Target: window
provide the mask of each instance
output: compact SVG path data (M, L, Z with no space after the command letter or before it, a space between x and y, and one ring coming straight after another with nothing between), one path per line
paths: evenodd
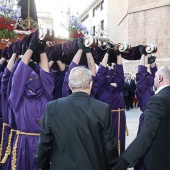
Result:
M95 15L95 7L93 10L93 18Z
M103 29L104 31L104 21L103 19L100 23L102 31Z
M98 11L99 13L99 10L103 10L103 8L104 0L103 0L93 8L93 17L94 17L96 12Z
M95 35L95 26L93 26L93 35Z
M104 0L102 0L101 3L101 10L103 10L103 8Z

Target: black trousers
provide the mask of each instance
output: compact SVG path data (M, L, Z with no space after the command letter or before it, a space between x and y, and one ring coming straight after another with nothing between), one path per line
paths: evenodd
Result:
M129 98L128 96L129 102L129 107L133 108L133 102L135 95L135 91L129 91Z
M129 110L129 96L124 96L125 106L126 109Z

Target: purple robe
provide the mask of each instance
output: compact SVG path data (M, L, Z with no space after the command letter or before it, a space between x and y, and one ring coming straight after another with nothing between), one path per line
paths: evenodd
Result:
M80 66L78 65L72 61L70 64L68 69L66 73L65 74L63 85L62 90L62 97L65 97L70 95L71 93L71 91L68 84L69 82L69 76L71 69L73 69L75 67Z
M55 51L56 53L55 55L58 57L59 56L62 63L66 63L64 64L69 65L72 61L72 60L77 52L79 48L78 46L77 39L76 39L72 41L70 41L63 43L50 47L46 48L46 51L48 58L51 51ZM79 65L83 65L87 66L87 61L86 54L84 51L80 60Z
M9 114L10 108L8 103L9 91L11 81L11 78L14 68L13 68L11 73L7 68L5 68L3 76L1 80L1 88L2 100L3 116L3 122L7 124L9 124L9 126L4 126L4 134L3 138L4 138L3 142L2 153L2 159L3 159L5 155L6 157L5 153L9 142L9 136L11 128L9 118ZM6 160L5 163L1 164L1 166L2 170L7 170L11 169L11 155L9 155ZM15 136L15 132L13 132L12 135L11 142L10 142L12 146L12 142ZM16 61L14 67L15 66L17 62ZM19 60L15 60L17 61Z
M155 74L157 70L157 66L153 67L154 68L150 67L150 69L151 75L148 71L147 73L147 67L142 65L139 65L138 68L138 73L136 75L136 93L140 108L141 111L144 112L147 106L147 104L151 96L154 95L153 87L154 85L154 80ZM134 170L146 170L145 166L144 168L144 163L143 156L136 165L135 164ZM139 120L139 123L137 135L138 135L141 130L143 121L144 119L144 114L145 113L141 113Z
M127 60L139 60L141 57L141 53L140 55L139 49L140 45L137 46L133 47L132 47L130 51L128 52L130 53L122 52L121 53L121 57Z
M140 65L138 67L138 73L136 75L136 93L140 108L143 113L146 108L147 104L151 96L154 95L153 87L154 85L154 80L155 74L157 70L157 69L156 65L154 68L150 68L152 74L151 75L148 71L147 73L147 67Z
M12 82L12 78L15 71L21 59L19 58L18 57L15 61L14 65L12 69L8 84L7 92L7 96L9 97L11 89ZM12 129L16 129L16 124L12 108L11 109L10 105L8 105L8 115L9 127Z
M1 142L2 131L3 121L2 112L2 108L1 95L1 90L0 93L0 140ZM3 74L4 68L4 66L2 65L0 65L0 81L1 79ZM0 86L1 88L1 84L0 82ZM0 167L0 169L1 169L1 168Z
M100 65L98 69L97 76L97 96L98 100L102 101L110 105L111 110L125 109L124 108L124 98L122 92L122 91L124 84L124 77L123 66L121 65L116 65L116 69L114 75L109 75L114 77L112 83L116 83L116 87L111 85L107 83L107 78L108 68L101 65ZM112 111L112 120L116 137L118 138L116 139L120 139L120 153L122 153L125 149L125 132L126 122L126 118L124 110L120 111L120 133L118 136L118 111Z
M65 75L66 71L66 69L62 71L60 71L52 70L54 78L55 83L54 96L54 100L62 97L62 89Z
M12 80L12 85L10 94L9 99L10 104L14 112L15 121L17 126L17 130L21 132L27 133L29 134L24 134L16 135L16 140L19 135L18 142L17 144L15 139L14 145L18 146L17 147L16 152L17 152L16 157L16 170L36 170L36 168L34 158L34 153L36 152L38 139L39 139L39 133L41 128L41 124L44 114L45 109L47 102L48 102L53 99L54 81L52 73L45 72L44 70L40 69L40 71L39 75L42 85L42 93L32 93L27 90L26 85L27 84L29 80L28 80L33 71L30 67L26 65L21 61L18 65L18 66L14 73ZM35 95L33 94L37 94L37 96ZM13 150L14 152L14 147Z
M11 71L8 70L8 68L5 68L2 79L1 80L1 93L2 107L3 113L2 111L3 119L3 123L9 124L8 113L8 100L7 91L8 87L9 79L11 75ZM8 145L8 140L10 132L10 128L9 126L5 126L4 129L4 134L3 138L4 137L3 145L2 156L2 160L5 155L6 149ZM11 167L11 160L9 155L5 163L6 164L2 164L2 170L9 170Z

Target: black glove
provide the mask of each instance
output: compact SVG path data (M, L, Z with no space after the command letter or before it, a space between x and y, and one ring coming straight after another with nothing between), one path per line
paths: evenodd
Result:
M40 63L40 56L39 52L35 51L35 53L34 51L31 58L34 62L39 63Z
M116 55L116 56L121 54L121 52L119 51L114 51L114 49L112 49L108 48L106 53L108 53L110 55Z
M151 56L149 57L148 58L148 64L151 64L155 62L156 58L155 56Z
M45 52L46 42L47 41L42 40L38 40L37 48L38 46L37 50L39 53L40 54Z
M90 53L91 51L90 47L86 47L83 43L83 37L79 37L81 38L78 38L78 45L79 49L83 49L82 50L86 52L84 53Z
M31 40L28 47L30 49L33 51L35 51L37 49L38 45L38 39L37 38L33 36L31 39Z
M31 38L31 40L29 44L29 49L31 49L33 51L38 51L39 53L40 54L45 52L46 42L47 41L43 41L42 39L42 41L38 39L34 36Z
M142 57L142 55L146 55L145 47L142 45L139 46L139 51L141 55Z
M55 61L53 62L60 60L61 57L58 55L57 56L57 51L51 51L49 54L49 61Z
M129 168L129 163L120 156L121 157L119 157L112 162L114 163L110 166L112 166L112 170L127 170L128 166Z
M78 45L79 49L82 49L82 51L84 47L85 49L85 45L83 43L83 38L81 37L79 38L78 39Z
M3 49L1 56L6 59L8 59L8 56L7 51L8 47L4 48L6 49Z
M24 55L27 49L26 46L26 41L22 41L21 45L22 51L22 55Z

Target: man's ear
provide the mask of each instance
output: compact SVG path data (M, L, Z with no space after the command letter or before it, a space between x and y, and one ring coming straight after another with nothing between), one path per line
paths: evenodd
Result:
M159 76L159 77L158 81L161 82L162 82L163 78L163 76Z

